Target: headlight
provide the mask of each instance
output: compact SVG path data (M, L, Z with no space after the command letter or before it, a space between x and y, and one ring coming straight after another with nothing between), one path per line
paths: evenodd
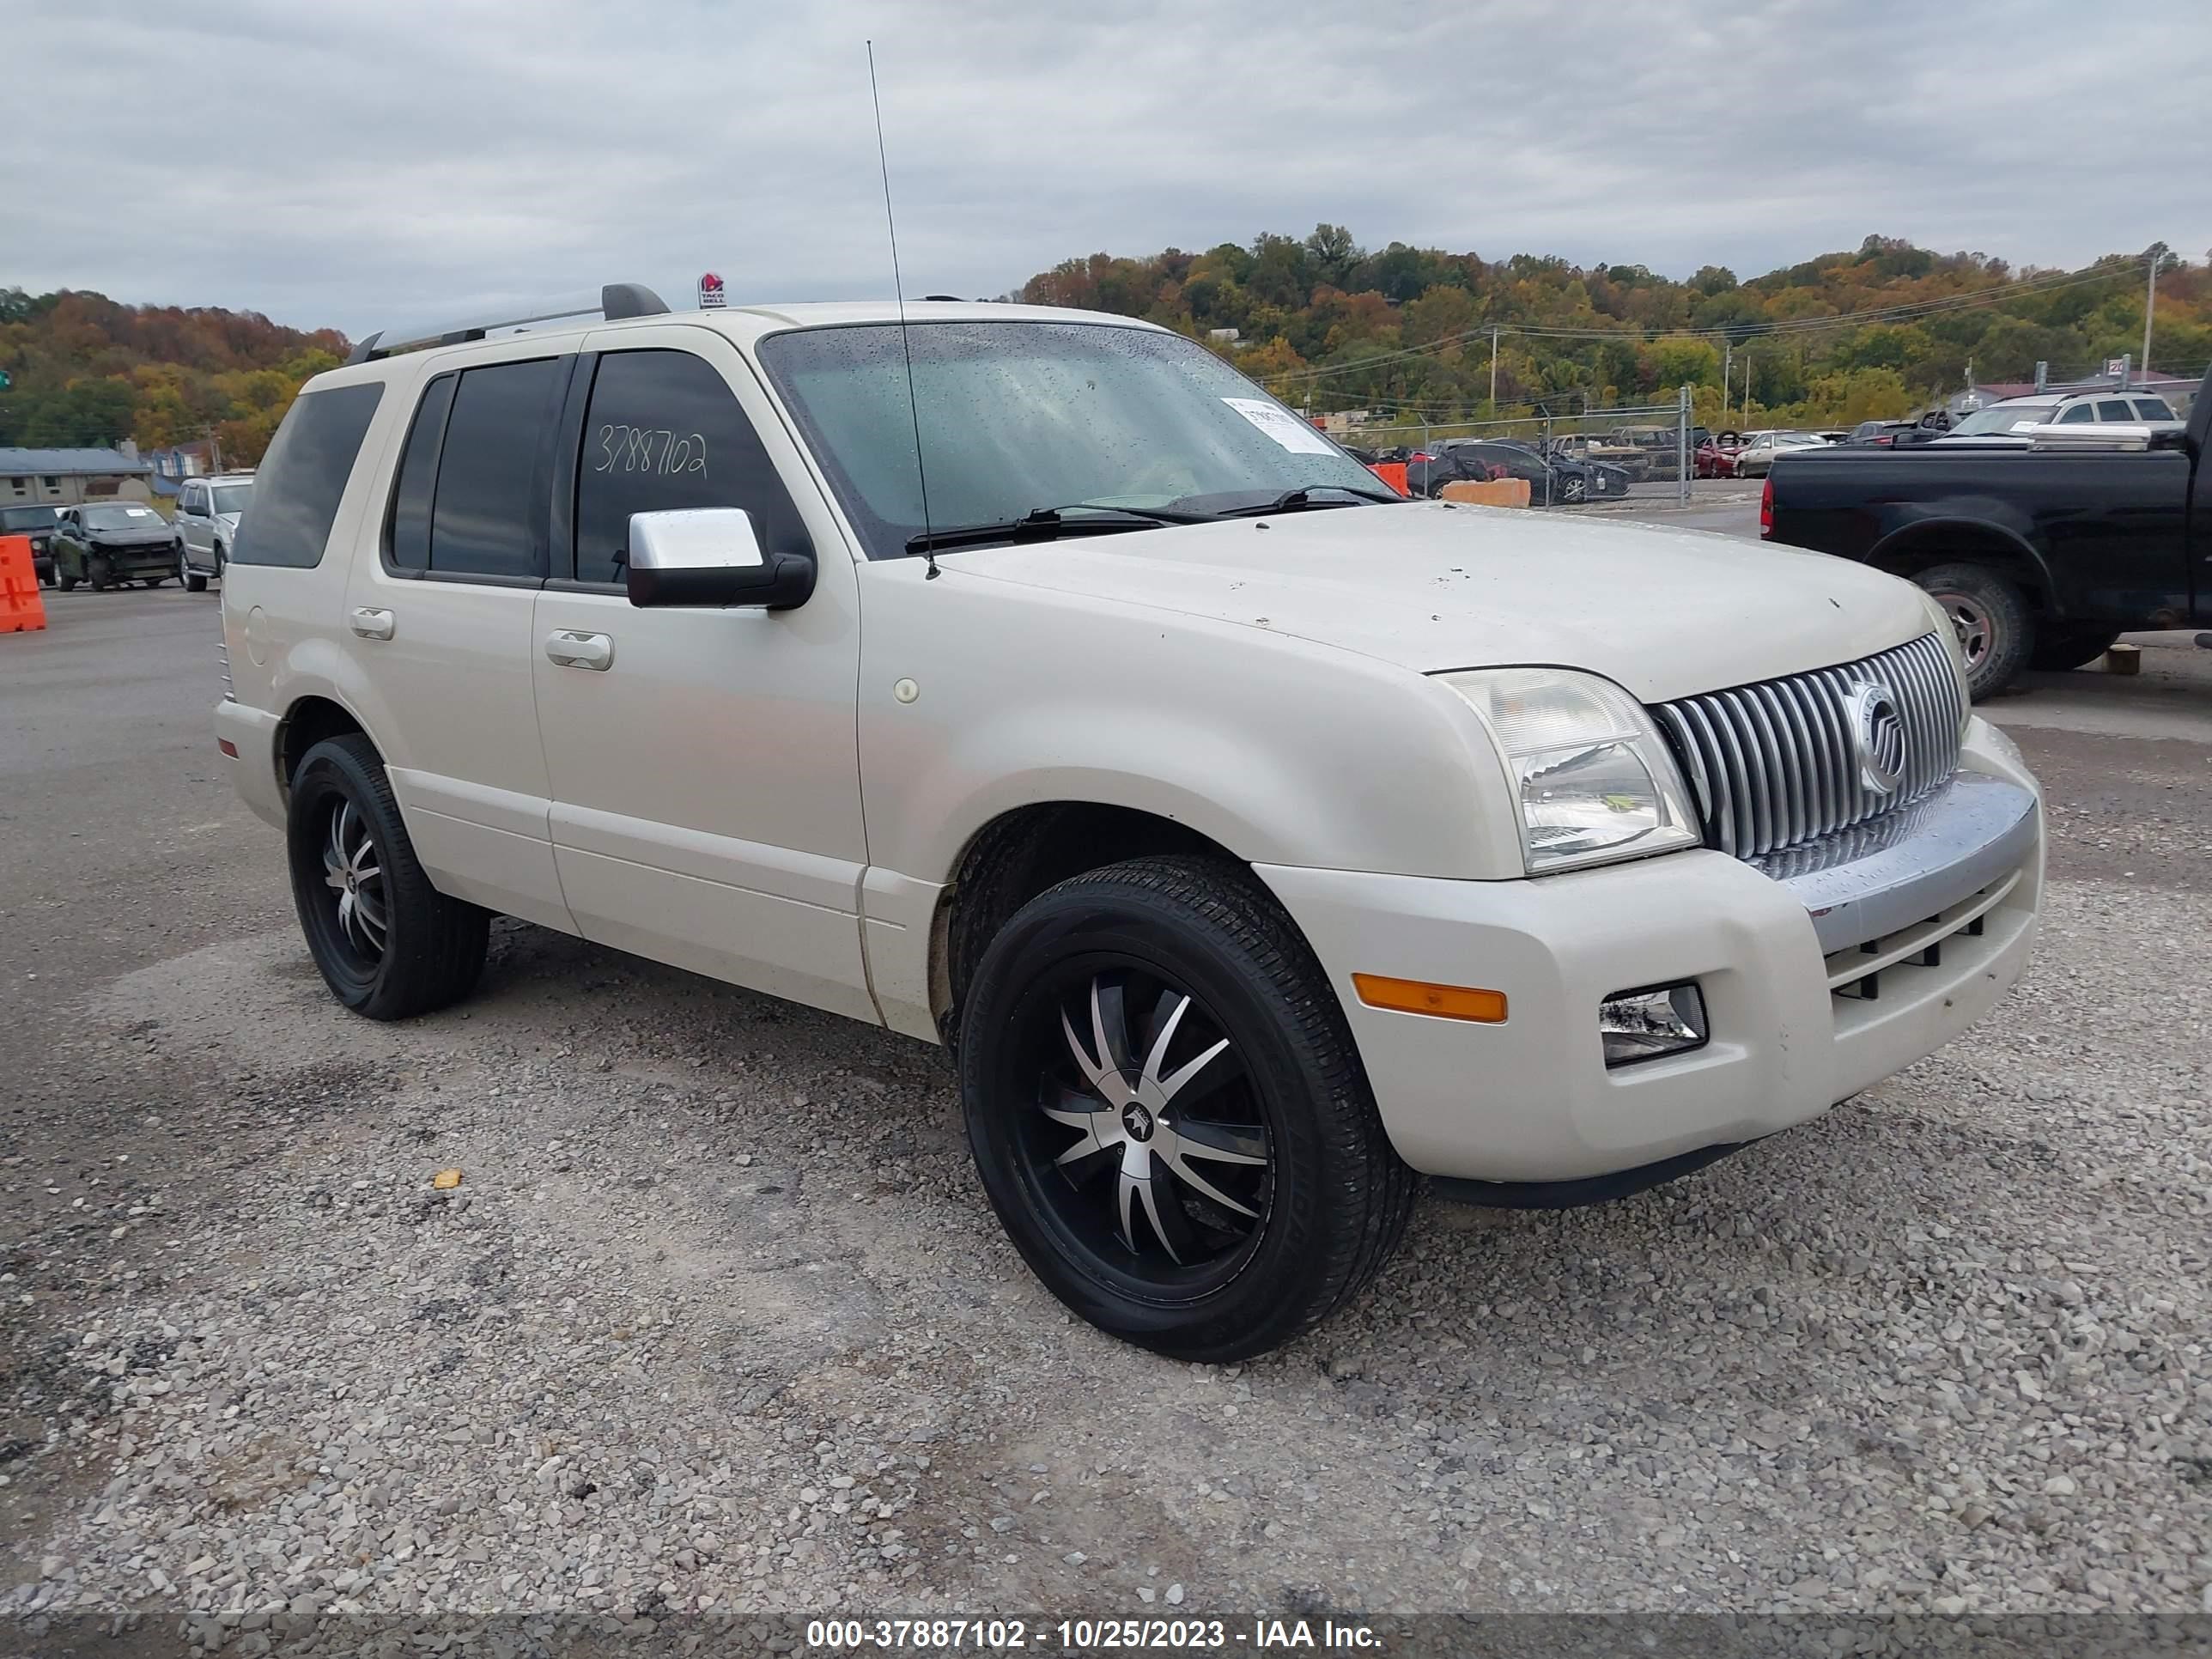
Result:
M1626 691L1600 677L1564 670L1523 668L1458 672L1439 677L1485 718L1518 789L1526 872L1534 875L1699 845L1703 836L1678 768L1650 717Z

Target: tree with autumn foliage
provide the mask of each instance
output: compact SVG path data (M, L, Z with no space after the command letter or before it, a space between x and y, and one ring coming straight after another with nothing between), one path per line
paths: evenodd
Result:
M1499 261L1398 243L1364 251L1344 227L1323 223L1302 240L1265 232L1251 242L1133 258L1100 254L1066 261L1023 285L1019 299L1141 316L1209 343L1293 405L1317 410L1364 407L1437 423L1525 410L1539 401L1572 409L1668 401L1686 384L1701 421L1722 418L1725 377L1729 422L1751 422L1827 426L1908 413L1978 381L2030 380L2039 361L2060 380L2094 372L2106 359L2141 350L2147 258L2160 258L2154 367L2193 378L2212 360L2212 261L2191 264L2163 249L2107 258L2077 273L2020 268L1981 253L1941 254L1882 236L1746 281L1715 264L1679 282L1633 264L1579 266L1554 257L1519 254Z
M304 331L276 325L258 314L216 309L125 306L95 293L67 291L33 296L19 289L0 289L0 368L8 371L12 385L0 395L0 446L105 447L130 437L143 449L164 448L211 434L219 441L226 465L246 466L258 462L300 386L309 376L342 362L349 344L336 331Z

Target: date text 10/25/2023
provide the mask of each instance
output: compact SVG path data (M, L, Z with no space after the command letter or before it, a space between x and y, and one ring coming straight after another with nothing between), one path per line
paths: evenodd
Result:
M1371 1627L1358 1624L1257 1618L1242 1621L1205 1619L937 1619L810 1620L805 1632L809 1649L857 1650L870 1649L929 1652L1092 1651L1207 1650L1320 1650L1380 1651L1384 1644Z

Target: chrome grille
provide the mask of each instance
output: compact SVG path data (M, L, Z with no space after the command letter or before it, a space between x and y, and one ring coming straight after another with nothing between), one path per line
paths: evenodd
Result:
M1964 710L1961 690L1945 643L1932 634L1859 661L1659 705L1653 710L1676 750L1697 797L1707 844L1740 858L1753 859L1875 818L1923 797L1950 777L1957 766ZM1904 732L1904 763L1896 788L1886 793L1866 785L1845 706L1852 687L1863 682L1886 685L1893 695Z

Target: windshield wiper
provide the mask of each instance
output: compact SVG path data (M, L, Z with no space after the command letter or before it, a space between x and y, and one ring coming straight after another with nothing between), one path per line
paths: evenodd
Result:
M933 529L908 538L904 545L908 553L943 550L996 543L1046 541L1072 535L1101 534L1206 522L1215 515L1151 508L1075 503L1063 508L1038 508L1016 520Z
M1389 503L1405 500L1395 493L1331 484L1291 489L1263 503L1221 509L1212 516L1218 518L1260 516L1273 513L1352 506L1364 502ZM1328 494L1353 497L1351 501L1328 499Z

